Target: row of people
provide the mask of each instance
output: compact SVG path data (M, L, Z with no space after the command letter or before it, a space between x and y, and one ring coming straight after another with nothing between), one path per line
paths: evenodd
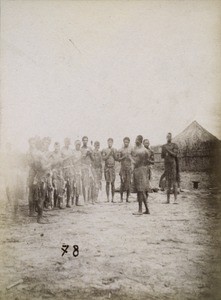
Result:
M70 146L70 139L66 138L64 141L64 146L60 150L60 145L57 141L54 145L54 151L50 152L49 149L51 141L49 137L42 140L38 138L31 138L29 141L29 150L28 154L29 172L28 182L29 192L29 212L32 217L37 210L37 221L42 223L43 210L52 208L63 208L66 201L66 207L79 204L79 197L82 193L85 204L90 201L94 204L98 199L99 190L101 190L102 171L102 163L104 160L104 175L106 183L106 189L107 201L110 202L110 188L111 190L111 202L114 202L116 172L115 167L116 161L119 161L121 166L120 170L121 188L120 186L121 201L123 201L123 194L125 191L127 203L131 189L131 184L133 181L133 190L137 193L137 197L139 205L138 214L142 214L142 202L145 206L145 213L149 213L147 202L148 194L150 187L151 171L151 167L154 163L154 154L149 145L149 141L141 136L137 136L135 143L135 147L130 147L130 140L127 136L123 140L123 146L120 150L116 150L113 146L113 138L108 138L108 147L100 151L100 144L97 140L94 144L94 149L88 146L88 138L84 136L81 141L76 140L74 151ZM165 145L162 154L166 161L174 155L173 151ZM167 144L172 145L171 138Z

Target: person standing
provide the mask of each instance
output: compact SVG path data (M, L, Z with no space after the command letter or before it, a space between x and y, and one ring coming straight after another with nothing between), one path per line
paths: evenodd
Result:
M161 155L164 160L165 174L167 186L167 201L166 203L170 204L170 196L171 188L173 188L174 198L174 203L177 204L177 192L178 194L177 187L179 178L178 157L177 159L178 153L178 148L177 144L173 143L172 142L172 134L168 132L167 137L167 144L163 145L162 147L162 151Z
M92 198L93 202L97 202L99 193L99 190L101 190L102 184L101 182L102 178L102 156L100 150L100 143L99 141L95 141L94 145L94 149L92 154L93 158L92 167L92 171L94 178L94 182L92 190Z
M56 141L54 145L54 150L51 155L50 157L52 169L52 174L53 194L53 205L54 209L58 208L58 206L61 210L63 207L63 201L65 190L65 181L63 177L62 170L62 162L63 162L61 153L60 148L60 144Z
M47 223L47 221L43 219L43 212L44 204L46 197L48 185L51 180L51 165L49 159L49 158L46 152L42 151L42 147L40 151L40 149L37 150L36 157L36 170L37 172L34 180L34 184L36 184L36 190L35 197L37 204L37 214L38 212L37 218L37 222L43 224ZM51 184L52 186L52 181Z
M138 207L138 212L132 214L137 215L142 215L142 203L144 203L145 209L146 209L144 213L144 214L148 214L150 213L147 202L147 198L146 193L149 187L149 180L147 170L147 162L149 158L149 153L142 143L144 138L140 135L138 135L135 142L136 145L132 151L132 156L134 160L134 172L133 170L134 178L134 183L135 189L137 193Z
M74 203L77 207L79 204L79 196L80 196L82 192L81 177L81 144L80 140L76 140L75 143L75 149L73 152L73 191L72 206Z
M83 144L81 148L81 164L82 182L82 186L84 201L87 204L89 201L90 191L91 181L93 177L91 169L91 166L93 158L92 153L92 149L87 145L88 143L88 137L86 136L85 135L82 139Z
M35 166L36 160L36 151L37 151L36 147L36 143L35 138L30 138L28 142L29 142L29 150L26 156L27 161L29 168L28 178L27 182L28 190L28 194L29 212L29 216L32 217L35 215L35 208L34 191L35 193L34 179L37 173L36 168L36 164Z
M109 196L110 192L110 184L111 186L111 190L112 198L111 202L113 203L114 202L115 186L115 176L116 178L115 171L115 161L117 161L118 160L117 155L117 150L113 148L113 139L111 138L110 137L107 141L108 145L108 148L102 150L102 157L105 162L104 170L104 174L106 183L106 191L107 199L108 203L110 200Z
M128 197L129 199L131 185L132 169L132 158L131 156L132 150L130 146L129 148L130 140L127 136L123 140L124 145L120 151L119 152L119 160L121 164L120 173L119 173L121 181L120 191L121 197L121 202L123 202L123 193L126 192L126 202L129 202Z
M149 181L149 189L152 190L152 183L151 185L152 177L152 167L154 164L154 153L150 148L150 143L148 139L144 139L143 142L144 147L146 148L149 154L149 158L147 162L147 169ZM148 190L147 192L147 199L148 197Z
M73 152L70 146L71 143L69 138L65 138L64 141L64 145L61 150L61 153L63 161L63 167L62 165L63 172L63 176L66 183L66 199L67 197L66 207L69 208L71 207L70 202L70 200L72 196L72 182L73 178L72 169L73 167L72 162L72 158Z
M166 181L165 177L166 179L165 171L164 171L160 178L159 185L159 189L160 187L161 191L164 191L166 186Z
M46 177L46 189L44 205L45 209L52 209L53 201L53 193L52 178L52 174L49 172ZM51 142L51 138L49 137L44 137L41 142L41 150L45 158L45 160L49 161L51 153L49 150L49 149Z

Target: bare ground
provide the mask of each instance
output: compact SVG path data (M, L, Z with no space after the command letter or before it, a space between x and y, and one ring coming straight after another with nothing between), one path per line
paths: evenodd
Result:
M149 204L151 215L135 216L131 213L137 211L137 203L134 193L130 197L131 203L105 203L104 190L101 195L99 204L75 207L73 209L57 210L45 212L49 220L49 224L41 225L36 223L36 218L29 218L26 200L19 200L19 209L15 215L10 210L4 201L1 202L1 252L0 299L121 299L220 299L221 294L218 285L221 277L220 262L220 196L216 190L187 190L179 195L179 204L164 205L166 195L162 192L150 194ZM63 243L70 245L68 253L62 256L61 248ZM74 244L79 245L79 257L73 257L72 253ZM8 290L5 288L23 278L23 283ZM119 194L116 194L116 202L119 202Z

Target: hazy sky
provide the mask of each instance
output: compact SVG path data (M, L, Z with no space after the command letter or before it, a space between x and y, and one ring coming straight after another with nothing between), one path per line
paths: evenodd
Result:
M3 120L2 135L4 142L8 141L22 150L28 149L27 138L34 135L50 136L55 140L62 142L64 137L69 136L73 140L87 134L90 140L99 139L104 147L109 136L115 138L115 147L120 147L124 136L130 136L133 144L136 135L140 134L149 138L152 144L163 144L168 130L176 135L194 120L198 122L217 137L221 138L220 101L221 63L220 59L221 41L221 1L102 1L2 1L1 47L2 83L1 96Z

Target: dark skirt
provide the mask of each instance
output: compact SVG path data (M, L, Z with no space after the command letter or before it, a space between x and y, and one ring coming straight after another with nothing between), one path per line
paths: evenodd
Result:
M179 175L178 175L176 163L174 161L173 163L169 163L165 164L165 172L166 182L170 184L173 184L177 182L178 180Z
M149 190L149 178L146 166L140 166L142 167L135 168L134 171L133 182L134 180L134 190L137 192L145 192Z
M131 169L121 169L119 174L121 179L121 191L126 191L130 190L131 184L131 177L132 179Z
M104 172L104 174L106 182L111 183L115 181L115 175L116 177L115 172L115 168L113 167L105 167Z

